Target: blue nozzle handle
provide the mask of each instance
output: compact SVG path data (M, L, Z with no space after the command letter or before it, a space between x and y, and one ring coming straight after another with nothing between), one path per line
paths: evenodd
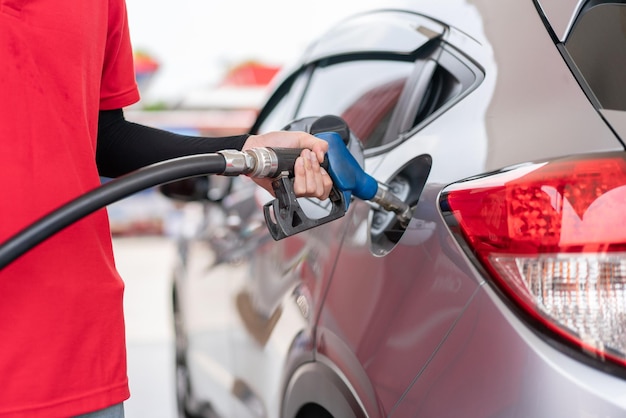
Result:
M378 184L376 180L365 172L347 148L341 136L336 132L324 132L315 134L315 136L328 142L329 148L327 153L329 165L328 171L333 181L335 187L344 194L347 209L352 195L362 200L370 200L374 198L378 190Z

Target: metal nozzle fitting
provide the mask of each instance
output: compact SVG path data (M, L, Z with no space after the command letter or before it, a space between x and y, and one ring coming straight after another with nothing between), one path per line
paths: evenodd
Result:
M268 148L260 147L246 150L247 151L229 150L224 150L217 152L223 155L226 162L226 168L223 175L239 175L243 174L258 178L267 177L275 177L278 173L278 158L275 152Z
M217 152L223 156L226 163L226 167L223 173L225 175L234 175L247 174L253 171L256 164L254 157L248 153L237 150L224 150Z
M254 166L249 174L250 176L258 178L269 177L275 177L278 173L278 158L276 154L273 150L263 147L252 148L245 151L255 162Z
M408 225L412 217L412 211L409 205L384 188L379 186L375 196L371 200L379 205L385 210L394 212L402 225Z

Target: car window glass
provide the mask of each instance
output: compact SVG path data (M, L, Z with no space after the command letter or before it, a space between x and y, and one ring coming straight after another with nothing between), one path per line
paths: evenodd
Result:
M348 124L354 135L360 139L366 149L380 144L402 91L414 67L414 62L383 60L355 60L318 67L313 74L297 113L297 117L302 117L332 114L342 117Z
M565 44L566 49L598 104L602 109L621 110L626 110L626 4L603 3L591 5L585 9L574 26Z
M283 91L276 94L275 97L276 102L265 116L254 133L265 133L271 131L281 130L290 122L294 119L296 106L308 79L308 74L305 70L305 72L298 74L293 83L285 83L279 88Z
M269 114L267 116L259 128L259 133L263 133L282 129L286 123L289 119L289 109L290 111L289 103L286 99L293 96L286 95L288 96L283 96L283 100L279 101Z

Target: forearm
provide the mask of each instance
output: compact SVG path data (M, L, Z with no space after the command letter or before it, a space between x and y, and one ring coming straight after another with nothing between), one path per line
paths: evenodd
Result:
M121 109L106 111L101 111L99 117L96 161L100 175L108 177L117 177L153 163L183 156L205 153L212 153L225 149L241 149L249 135L210 138L181 135L166 131L149 127L131 122L125 120Z

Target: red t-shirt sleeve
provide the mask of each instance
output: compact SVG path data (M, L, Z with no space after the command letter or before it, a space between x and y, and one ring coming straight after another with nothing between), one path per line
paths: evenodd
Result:
M137 102L140 98L135 76L133 57L128 24L126 5L124 0L109 0L109 24L100 92L100 110L111 110L125 107Z

